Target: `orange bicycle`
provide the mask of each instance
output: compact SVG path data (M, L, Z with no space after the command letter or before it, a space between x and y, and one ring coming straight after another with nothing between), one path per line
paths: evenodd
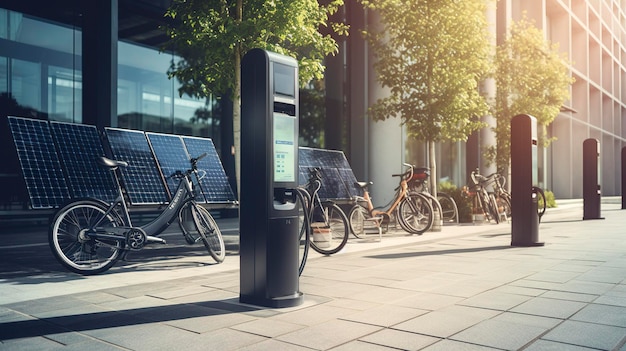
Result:
M359 196L355 197L356 203L349 212L348 217L352 233L358 238L365 233L366 223L371 223L371 225L382 228L385 233L388 229L389 223L395 220L404 230L412 234L416 234L420 235L431 228L433 223L433 208L428 199L424 196L420 194L414 194L409 197L407 180L411 179L413 175L413 166L405 163L403 164L409 169L401 174L394 174L393 176L400 177L400 183L396 191L394 198L386 210L379 208L374 208L367 188L372 182L362 182L356 183L362 188L364 193L363 197Z

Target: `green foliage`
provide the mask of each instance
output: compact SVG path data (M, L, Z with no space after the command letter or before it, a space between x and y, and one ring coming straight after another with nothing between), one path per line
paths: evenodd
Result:
M543 32L524 16L520 21L513 23L509 29L507 38L503 44L497 48L496 57L496 71L495 75L497 90L494 109L497 122L495 131L498 144L489 151L490 156L495 158L499 173L504 173L508 171L510 152L510 122L513 117L519 114L528 114L537 117L539 142L541 146L547 147L552 140L547 135L546 127L556 118L563 104L569 97L569 88L574 80L569 73L567 56L558 51L558 45L545 40Z
M343 0L328 1L326 5L319 5L316 0L239 0L235 1L217 0L174 0L166 15L173 20L174 25L168 27L167 32L171 40L168 46L183 58L179 62L172 62L169 72L170 77L176 77L181 83L180 92L199 97L205 97L211 94L224 95L234 92L239 93L236 76L239 67L236 63L252 48L261 48L297 58L299 62L299 73L302 86L315 78L322 78L324 69L322 62L326 55L336 53L338 49L337 44L330 34L322 34L318 29L327 28L329 33L337 30L340 34L346 34L346 26L339 24L329 24L328 16L336 11L343 4Z
M554 194L553 192L548 190L544 190L544 194L546 199L546 207L549 208L556 208L557 206ZM543 208L543 200L540 196L539 201L539 208Z
M390 95L377 101L369 110L371 117L376 121L398 116L406 127L409 136L423 141L464 140L474 131L482 127L481 117L487 113L488 106L483 96L479 94L478 85L490 69L490 48L485 13L488 1L480 0L451 1L445 0L419 1L411 0L361 0L364 6L379 13L383 28L379 31L371 31L365 34L376 56L374 66L379 82L390 90Z

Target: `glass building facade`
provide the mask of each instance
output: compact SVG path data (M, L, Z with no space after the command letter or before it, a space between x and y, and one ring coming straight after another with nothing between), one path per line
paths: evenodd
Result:
M16 104L31 117L67 122L84 123L82 95L82 32L79 28L49 21L6 9L0 9L0 95L9 103ZM115 127L207 137L212 137L217 144L219 119L214 117L217 99L200 99L178 94L178 81L167 78L167 71L172 61L178 59L175 55L128 42L118 41L117 113L108 124Z

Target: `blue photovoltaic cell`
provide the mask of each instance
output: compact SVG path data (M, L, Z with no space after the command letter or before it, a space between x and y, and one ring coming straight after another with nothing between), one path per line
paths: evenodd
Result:
M207 156L198 161L198 169L202 175L206 171L206 175L199 181L204 192L207 203L235 203L236 199L214 145L211 139L197 137L183 136L182 138L190 158L195 158L206 152Z
M16 148L22 172L27 188L32 209L56 208L63 204L69 197L69 192L54 145L48 122L46 121L14 117L7 117Z
M356 183L358 182L351 168L339 168L338 170L340 178L344 181L344 184L349 194L350 198L357 196L363 196L363 192L362 188L358 187Z
M113 128L105 128L108 141L115 159L125 161L129 163L129 167L121 167L122 178L127 193L132 204L160 204L168 201L167 192L159 171L151 149L144 132L140 131L129 130Z
M351 199L357 195L362 196L362 191L355 184L356 178L343 152L335 150L328 150L304 147L299 147L299 185L305 185L309 177L309 168L316 167L321 168L322 180L322 185L319 192L320 199L331 200L344 200Z
M95 126L56 122L50 122L50 128L55 141L59 157L64 170L67 185L73 198L92 197L111 203L119 194L111 171L97 164L97 157L105 155L98 132Z
M180 136L167 134L153 133L147 132L146 135L149 141L161 172L167 183L169 190L170 200L180 183L180 179L173 178L169 177L177 171L185 171L190 168L190 164L188 155Z

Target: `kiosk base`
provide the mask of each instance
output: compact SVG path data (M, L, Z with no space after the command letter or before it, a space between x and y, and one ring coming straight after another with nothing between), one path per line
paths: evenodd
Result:
M543 246L546 244L543 242L511 242L511 246L514 247L538 247Z
M293 307L301 305L303 302L304 295L300 292L294 295L288 296L269 298L260 298L257 296L250 296L240 295L240 302L242 303L273 308L278 308Z

